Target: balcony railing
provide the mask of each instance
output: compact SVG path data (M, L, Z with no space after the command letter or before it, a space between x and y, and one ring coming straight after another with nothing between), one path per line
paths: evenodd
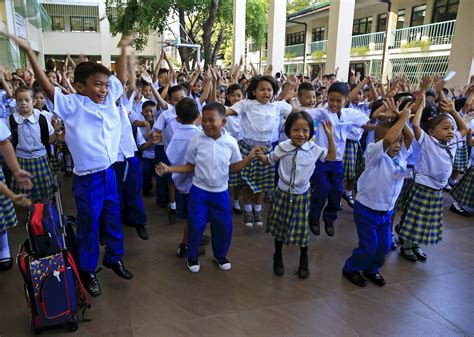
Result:
M295 45L287 46L285 48L285 58L292 59L290 58L301 57L304 55L304 44L299 44Z
M452 43L456 21L454 20L442 22L419 26L400 29L395 30L395 39L393 48L399 48L405 45L410 46L410 42L414 47L418 46L415 42L427 41L431 45L440 45Z
M326 51L327 49L327 40L323 40L321 41L317 41L311 42L310 47L310 54L317 51Z
M369 51L382 50L384 41L385 32L376 32L378 33L374 33L358 35L352 37L352 42L351 46L352 48L356 48L367 47L368 52Z

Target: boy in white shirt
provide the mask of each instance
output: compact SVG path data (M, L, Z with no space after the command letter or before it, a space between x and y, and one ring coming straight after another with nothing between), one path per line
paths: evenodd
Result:
M361 270L367 278L379 286L383 286L386 282L379 272L384 262L385 256L391 248L391 219L396 201L402 188L405 175L408 172L406 168L409 149L413 139L413 133L406 123L412 116L409 108L405 108L401 113L396 112L399 117L396 123L390 122L383 122L378 125L375 131L376 143L369 144L365 153L366 163L366 168L358 180L358 192L354 206L354 219L356 224L359 240L359 247L353 251L352 255L346 262L343 269L343 276L356 285L363 287L367 286L367 280L360 274Z
M196 135L191 139L185 157L186 165L171 166L161 163L156 167L156 174L163 175L169 173L194 173L189 201L189 211L188 268L192 273L199 272L198 252L200 241L208 220L210 220L212 246L215 260L222 270L231 270L231 265L226 257L230 246L232 234L232 218L230 198L228 187L229 171L238 171L247 165L255 158L257 149L253 149L249 155L243 160L236 140L225 131L224 126L226 119L226 110L224 106L218 103L209 103L203 109L202 122L203 132Z
M124 253L123 237L120 221L120 206L115 175L112 165L116 161L119 148L121 128L121 118L115 103L123 93L123 85L126 81L126 48L132 43L130 38L121 39L122 51L116 67L117 77L110 75L110 71L102 65L92 62L84 62L75 67L74 78L77 94L64 95L60 89L55 89L44 73L27 41L13 36L8 37L13 40L26 52L39 84L46 93L48 108L64 121L67 143L75 163L73 189L77 210L78 229L76 235L78 246L78 264L82 280L89 293L93 296L100 296L101 290L95 272L99 256L99 221L106 248L103 261L104 266L112 269L118 276L129 280L134 277L125 267L121 259Z

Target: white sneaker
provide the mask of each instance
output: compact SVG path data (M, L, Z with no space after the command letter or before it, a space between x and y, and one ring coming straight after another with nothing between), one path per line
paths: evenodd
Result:
M200 271L200 265L198 261L199 260L193 260L189 258L188 258L187 262L187 266L189 270L193 273L196 273Z
M263 226L263 210L259 210L261 211L254 211L254 216L255 224L258 226Z
M219 266L220 269L226 271L230 270L231 268L231 264L225 257L223 258L216 258L215 256L214 260Z
M248 212L244 211L244 222L245 226L249 227L253 227L254 216L253 215L252 211Z

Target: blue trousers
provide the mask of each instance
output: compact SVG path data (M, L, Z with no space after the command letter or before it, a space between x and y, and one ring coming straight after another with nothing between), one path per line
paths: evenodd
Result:
M214 256L218 258L226 257L231 244L232 232L232 215L231 210L230 195L228 190L216 193L205 191L193 185L190 191L189 200L189 210L188 225L189 229L188 250L188 257L196 259L198 256L198 252L200 241L209 218L211 229L211 240Z
M365 271L370 274L379 273L380 268L383 266L385 257L389 251L391 246L391 218L394 211L377 211L369 208L356 201L353 212L359 239L359 247L354 250L351 257L345 263L344 270L348 272L354 272Z
M142 183L142 187L144 192L150 192L152 188L153 184L152 183L153 177L155 176L154 169L155 163L154 159L146 158L142 158L142 173L143 171L142 178L143 182Z
M116 177L118 193L121 207L121 211L122 222L131 225L135 225L146 224L147 220L141 194L142 183L143 179L139 157L126 158L126 161L117 162L113 165Z
M337 212L339 208L343 189L342 185L343 177L343 170L342 161L324 161L326 162L317 161L316 164L315 170L311 178L311 195L310 218L319 220L321 216L321 212L327 201L327 204L323 212L323 218L324 222L333 224L337 217Z
M156 202L159 204L168 204L168 186L167 188L168 183L172 182L171 174L168 174L162 177L156 175L156 180L157 184L156 189ZM168 165L170 164L165 151L163 145L155 145L155 160L154 164L158 164L159 162L163 162Z
M113 168L109 167L108 169L83 176L74 175L73 184L73 192L76 204L77 212L77 230L76 235L79 261L78 262L80 271L92 272L96 269L99 256L99 228L105 243L105 248L104 261L112 263L119 261L124 253L123 235L120 223L120 205L115 174Z

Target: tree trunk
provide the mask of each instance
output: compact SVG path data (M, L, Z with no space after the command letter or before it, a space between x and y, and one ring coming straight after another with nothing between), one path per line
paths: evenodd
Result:
M221 46L224 41L225 34L225 30L224 26L221 26L217 40L212 54L211 60L211 64L214 65L215 65L217 61L217 57L219 53Z
M182 41L186 41L187 40L186 36L186 32L184 31L183 27L185 27L185 22L186 22L184 10L183 9L179 9L178 14L179 14L180 32L180 37ZM178 49L182 63L182 64L186 65L186 68L189 69L189 52L188 48L184 48L180 47Z
M208 65L212 63L212 46L211 44L212 30L216 17L219 4L219 0L211 0L211 3L209 15L203 25L203 40L204 64L204 68L207 69Z

